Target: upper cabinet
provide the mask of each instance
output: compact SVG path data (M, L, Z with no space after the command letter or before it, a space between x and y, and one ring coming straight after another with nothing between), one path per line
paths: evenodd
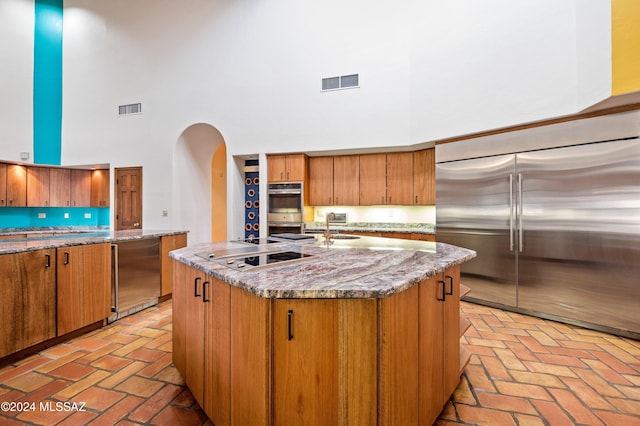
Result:
M359 173L359 157L354 155L348 156L335 156L333 159L333 192L335 205L359 205Z
M315 206L330 205L334 205L334 157L313 157L309 159L309 183L308 188L309 204Z
M50 207L50 195L49 191L50 179L50 169L46 167L27 167L27 174L26 184L27 192L27 207Z
M66 207L71 206L70 197L71 169L55 168L50 168L50 185L49 190L50 206L55 207Z
M268 182L280 182L301 181L305 181L307 166L307 157L303 154L290 154L288 155L271 155L267 157L268 177Z
M386 194L386 204L401 205L413 205L413 182L414 178L413 167L413 152L403 152L401 153L390 153L386 154L386 179L387 183Z
M436 201L435 196L435 148L428 149L417 151L413 153L413 183L414 205L435 205Z
M13 207L25 207L27 204L27 167L20 165L8 164L7 166L6 201L6 206Z
M386 204L386 154L368 154L359 156L359 205L382 205Z
M7 165L0 163L0 207L5 207L7 204L6 194L7 186Z
M91 176L92 172L89 170L73 169L69 172L71 173L70 182L70 207L87 207L91 206L91 185L92 181Z
M110 171L107 169L92 170L91 181L91 207L108 207L110 204Z

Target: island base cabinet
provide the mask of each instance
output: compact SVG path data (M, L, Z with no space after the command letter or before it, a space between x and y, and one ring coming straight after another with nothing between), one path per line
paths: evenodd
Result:
M0 310L0 358L54 337L56 330L56 320L55 303L56 297L55 250L38 250L13 254L0 255L0 299L2 303Z

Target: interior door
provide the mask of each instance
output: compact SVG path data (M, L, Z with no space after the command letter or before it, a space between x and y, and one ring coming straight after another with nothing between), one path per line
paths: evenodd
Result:
M131 167L127 168L115 168L116 182L116 195L115 199L116 205L116 230L137 229L142 229L142 167Z

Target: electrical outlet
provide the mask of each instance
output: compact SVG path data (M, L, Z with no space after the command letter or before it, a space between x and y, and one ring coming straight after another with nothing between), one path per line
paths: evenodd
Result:
M91 213L84 213L84 218L86 219L90 219L91 217Z
M46 218L46 213L38 213L38 217L39 219L43 219Z
M69 219L69 214L70 213L66 212L64 214L64 219Z

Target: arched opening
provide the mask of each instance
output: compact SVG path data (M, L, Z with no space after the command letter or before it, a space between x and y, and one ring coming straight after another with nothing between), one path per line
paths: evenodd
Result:
M179 137L175 147L174 154L173 196L174 224L176 228L188 230L188 244L207 242L214 240L218 241L226 239L227 182L226 163L226 144L220 132L214 127L205 123L197 123L186 128Z

